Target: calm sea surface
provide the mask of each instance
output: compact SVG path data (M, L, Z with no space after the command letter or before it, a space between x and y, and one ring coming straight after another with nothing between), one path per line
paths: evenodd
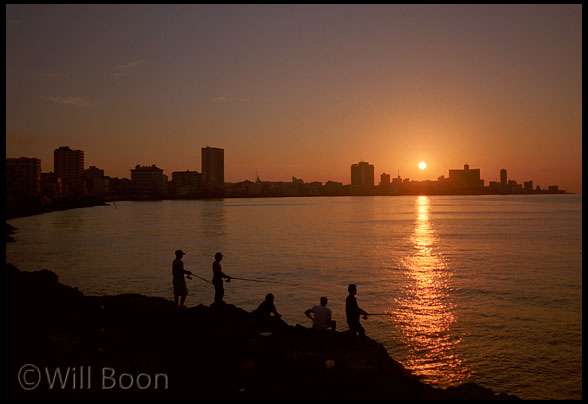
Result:
M312 325L303 312L319 302L320 296L327 296L339 330L345 330L344 304L349 282L358 284L358 304L368 312L392 314L361 320L368 335L385 344L391 356L432 384L445 387L473 380L498 392L512 393L526 399L582 399L582 195L540 195L534 196L459 196L337 197L209 200L201 201L119 202L115 205L62 211L8 221L18 229L15 243L6 244L7 261L24 270L51 269L59 275L61 281L91 295L134 293L172 298L171 268L175 249L185 250L185 268L210 280L215 251L224 252L223 271L231 276L281 282L266 283L235 280L225 285L225 301L252 311L270 291L276 296L276 307L288 324ZM195 278L188 280L189 295L188 306L213 302L213 286Z

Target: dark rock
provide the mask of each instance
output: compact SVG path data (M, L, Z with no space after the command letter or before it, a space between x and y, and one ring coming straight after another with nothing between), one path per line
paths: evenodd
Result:
M10 225L11 224L6 223L5 228L5 241L6 243L13 242L15 241L11 234L15 232L17 229Z
M501 394L473 383L442 389L434 388L423 383L408 370L389 356L383 345L369 338L362 341L344 332L323 332L299 326L291 326L279 319L265 321L231 304L202 305L180 310L168 299L132 294L109 296L85 296L76 289L60 284L56 275L50 271L22 272L8 263L6 269L7 292L6 387L8 398L25 399L43 398L66 399L393 399L439 399L458 400L481 399L514 399L518 397ZM88 367L92 369L91 388L49 388L46 382L30 392L18 385L17 374L24 364L33 364L44 369L76 369L79 375ZM127 373L129 378L143 374L143 381L160 376L158 388L120 388L104 389L100 377L104 369L110 369L118 375Z

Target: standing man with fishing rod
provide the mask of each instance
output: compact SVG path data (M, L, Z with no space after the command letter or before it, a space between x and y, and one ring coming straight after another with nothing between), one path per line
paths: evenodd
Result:
M346 314L349 330L353 336L358 334L362 340L365 338L365 331L360 322L360 315L363 315L364 319L367 319L368 313L366 312L358 306L355 296L357 293L357 288L355 284L350 284L348 287L349 294L346 299Z
M223 278L230 282L231 277L223 273L222 268L220 262L222 260L223 256L221 252L217 252L215 255L215 260L212 265L213 275L212 282L215 288L215 294L214 303L217 304L223 303L224 291L223 282Z
M188 293L184 276L185 274L190 275L193 274L189 271L184 270L182 258L185 254L182 250L176 250L175 253L176 257L172 265L173 285L174 295L174 299L175 305L181 308L185 308L184 302Z

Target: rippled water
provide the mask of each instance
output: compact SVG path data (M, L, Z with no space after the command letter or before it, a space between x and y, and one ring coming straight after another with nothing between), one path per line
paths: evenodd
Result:
M277 308L289 324L312 325L303 312L327 295L340 331L346 329L344 306L348 283L358 284L358 304L368 312L389 314L362 320L367 334L385 344L391 356L420 375L428 382L442 387L473 380L496 391L516 394L525 399L580 399L582 395L582 260L581 195L535 195L529 196L334 197L318 198L237 199L201 201L120 202L113 206L86 208L10 220L17 229L16 243L6 244L7 261L24 270L52 269L63 283L78 287L86 294L140 293L172 298L171 266L176 248L186 251L185 268L208 279L212 276L211 266L215 251L224 252L223 271L233 276L281 282L267 283L234 280L226 286L225 300L252 311L269 291L275 294ZM195 278L189 282L188 305L213 302L213 286Z

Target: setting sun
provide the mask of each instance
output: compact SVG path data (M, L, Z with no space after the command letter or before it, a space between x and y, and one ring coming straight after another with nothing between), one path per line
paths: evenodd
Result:
M420 162L418 165L419 169L424 170L427 166L428 165L424 162Z

